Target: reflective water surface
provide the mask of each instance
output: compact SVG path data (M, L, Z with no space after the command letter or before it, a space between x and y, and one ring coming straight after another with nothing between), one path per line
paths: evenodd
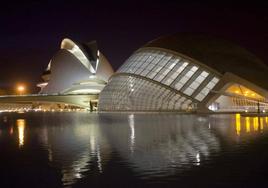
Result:
M142 114L95 114L78 112L80 113L48 113L0 114L0 187L267 187L266 178L268 171L268 117L245 117L238 115L206 115Z

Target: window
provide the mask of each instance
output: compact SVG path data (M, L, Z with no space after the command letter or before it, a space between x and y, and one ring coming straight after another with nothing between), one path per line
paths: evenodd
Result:
M193 81L183 93L185 93L187 95L191 96L193 93L200 85L205 79L205 78L210 74L205 71L202 71L200 75Z
M200 100L198 101L202 101L207 95L210 91L215 86L219 80L217 77L214 77L199 93L200 94L196 95L195 99Z

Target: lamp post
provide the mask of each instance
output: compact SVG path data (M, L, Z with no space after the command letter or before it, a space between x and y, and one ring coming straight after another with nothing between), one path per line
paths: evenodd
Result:
M258 99L257 106L257 113L260 114L260 104Z

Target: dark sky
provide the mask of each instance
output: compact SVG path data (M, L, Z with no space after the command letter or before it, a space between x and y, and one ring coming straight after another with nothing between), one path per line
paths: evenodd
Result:
M215 3L192 1L150 1L116 1L108 3L104 1L97 1L89 0L85 2L76 0L68 3L63 1L47 2L39 1L24 3L10 3L5 5L1 5L0 12L0 21L1 25L0 30L0 88L12 89L18 83L26 83L32 92L37 92L36 83L40 81L40 76L47 65L51 57L56 53L63 38L67 37L79 42L88 42L92 40L97 40L100 49L106 56L116 70L132 52L149 41L159 36L179 32L200 32L214 35L225 38L240 44L260 57L268 65L268 3L237 3L233 3L226 1L215 1Z

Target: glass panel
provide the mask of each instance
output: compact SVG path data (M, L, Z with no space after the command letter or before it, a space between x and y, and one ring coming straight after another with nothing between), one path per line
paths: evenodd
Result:
M99 108L101 110L142 110L180 110L182 106L178 105L186 99L175 93L170 90L153 83L149 81L134 77L130 76L124 76L122 75L120 76L113 77L107 85L103 90L100 95L100 99Z
M214 77L200 92L195 98L196 99L200 101L202 101L207 95L210 91L212 88L213 90L213 88L219 80L218 78Z
M184 93L190 96L190 94L191 96L194 92L201 84L209 74L205 71L203 71L188 87L183 93Z
M182 79L181 77L174 86L175 89L180 90L183 86L191 77L197 70L199 68L196 66L188 66L190 67L186 67L185 71L187 71L187 69L191 69L184 75L182 75Z
M201 93L200 93L194 98L198 100L198 101L202 101L204 98L206 96Z
M190 96L194 91L192 88L188 87L183 93Z

